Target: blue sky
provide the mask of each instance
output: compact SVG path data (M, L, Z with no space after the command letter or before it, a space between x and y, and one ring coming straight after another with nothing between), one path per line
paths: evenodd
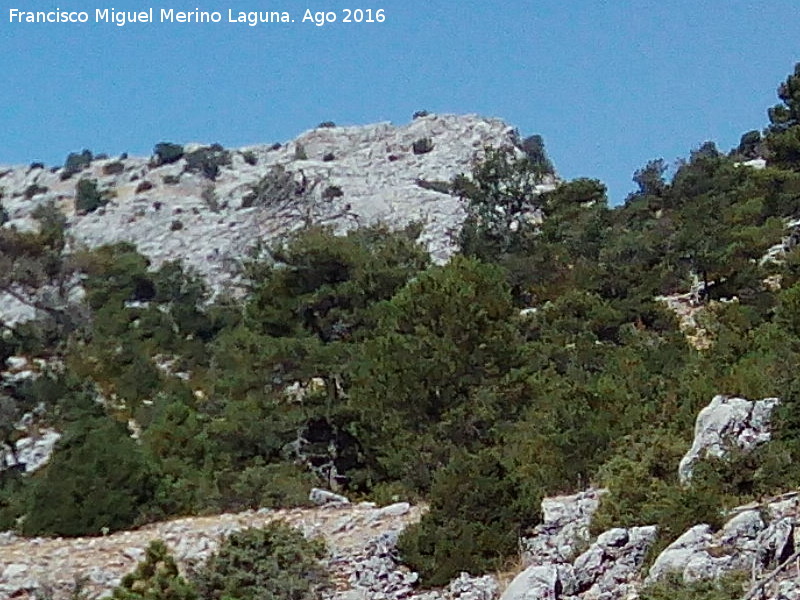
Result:
M541 133L556 167L564 177L594 176L609 185L611 202L619 202L632 190L631 173L650 159L662 157L671 162L708 139L726 150L737 144L741 132L766 125L766 109L777 102L775 90L800 59L800 4L795 0L702 0L624 1L538 0L495 2L464 0L420 2L409 0L364 1L230 0L121 0L106 4L96 0L31 0L19 5L0 7L0 163L62 163L68 152L88 148L96 152L148 154L157 141L205 141L231 146L287 140L325 120L343 124L363 124L377 121L408 122L416 109L501 117L526 134ZM242 25L116 25L8 24L8 8L70 10L168 8L179 10L287 10L298 22L250 27ZM385 24L334 24L323 27L300 23L304 10L337 10L359 7L385 10Z

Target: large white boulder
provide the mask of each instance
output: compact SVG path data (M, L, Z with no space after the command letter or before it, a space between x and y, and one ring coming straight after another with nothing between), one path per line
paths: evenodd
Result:
M754 401L741 398L719 395L714 397L710 404L701 410L696 421L693 444L679 464L679 476L682 483L687 483L691 480L694 464L707 457L721 458L731 449L736 448L746 452L769 440L771 415L780 402L779 398L770 398Z

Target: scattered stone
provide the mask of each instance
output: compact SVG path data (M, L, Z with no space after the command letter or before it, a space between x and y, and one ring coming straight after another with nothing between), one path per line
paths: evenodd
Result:
M401 516L407 514L411 508L411 505L407 502L400 502L398 503L392 504L380 509L377 516L378 518L395 517Z
M312 488L312 489L309 495L309 499L312 503L320 506L333 504L335 505L346 504L350 503L349 499L344 496L325 490L318 488Z

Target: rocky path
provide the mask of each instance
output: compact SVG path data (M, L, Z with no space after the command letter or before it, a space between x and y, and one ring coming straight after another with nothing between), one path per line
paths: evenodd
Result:
M410 523L418 521L424 508L403 503L381 508L365 503L307 509L265 510L201 517L192 517L152 524L133 531L126 531L102 537L35 539L19 538L10 533L0 534L0 598L33 599L46 588L52 588L55 600L67 598L76 578L84 578L90 597L99 597L118 584L122 576L131 571L144 555L144 550L152 540L162 539L174 554L182 568L201 562L217 549L222 538L235 531L249 527L259 527L276 520L284 520L300 529L309 537L324 536L332 557L331 563L336 590L344 593L351 585L353 571L358 568L357 559L368 555L368 547L381 537L394 536Z

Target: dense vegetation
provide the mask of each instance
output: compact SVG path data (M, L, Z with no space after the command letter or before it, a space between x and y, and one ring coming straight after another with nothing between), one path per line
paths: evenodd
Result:
M432 510L400 538L402 556L430 584L441 584L461 570L476 572L498 568L517 550L516 538L537 522L541 496L601 483L612 490L602 504L594 527L658 523L662 545L697 521L719 524L719 508L800 484L800 376L800 250L791 244L772 261L761 258L788 234L787 221L800 215L800 64L782 86L765 132L748 132L728 155L705 142L667 176L663 160L650 161L633 176L639 188L619 207L609 207L602 182L579 178L538 196L533 189L552 168L536 139L521 153L491 148L470 174L451 182L469 211L458 256L444 266L432 266L413 226L397 233L370 227L339 237L312 227L271 248L261 248L247 265L244 299L210 298L201 280L172 263L153 270L133 246L121 245L65 255L63 221L44 210L40 234L0 229L0 288L32 299L44 284L60 291L76 272L82 273L86 307L35 300L43 317L24 326L8 327L0 343L0 360L13 354L64 357L63 364L38 379L7 389L0 411L12 416L42 403L64 436L50 465L29 478L7 471L0 482L0 529L19 527L25 534L71 535L123 528L168 515L302 504L312 484L382 501L426 498ZM689 444L696 412L718 393L782 397L777 436L754 453L700 465L690 486L678 485L677 463ZM656 297L692 291L702 319L691 344L675 316ZM766 157L766 169L739 164L757 156ZM159 159L167 163L180 153L165 145ZM141 430L131 439L129 419ZM13 427L0 430L11 441Z

